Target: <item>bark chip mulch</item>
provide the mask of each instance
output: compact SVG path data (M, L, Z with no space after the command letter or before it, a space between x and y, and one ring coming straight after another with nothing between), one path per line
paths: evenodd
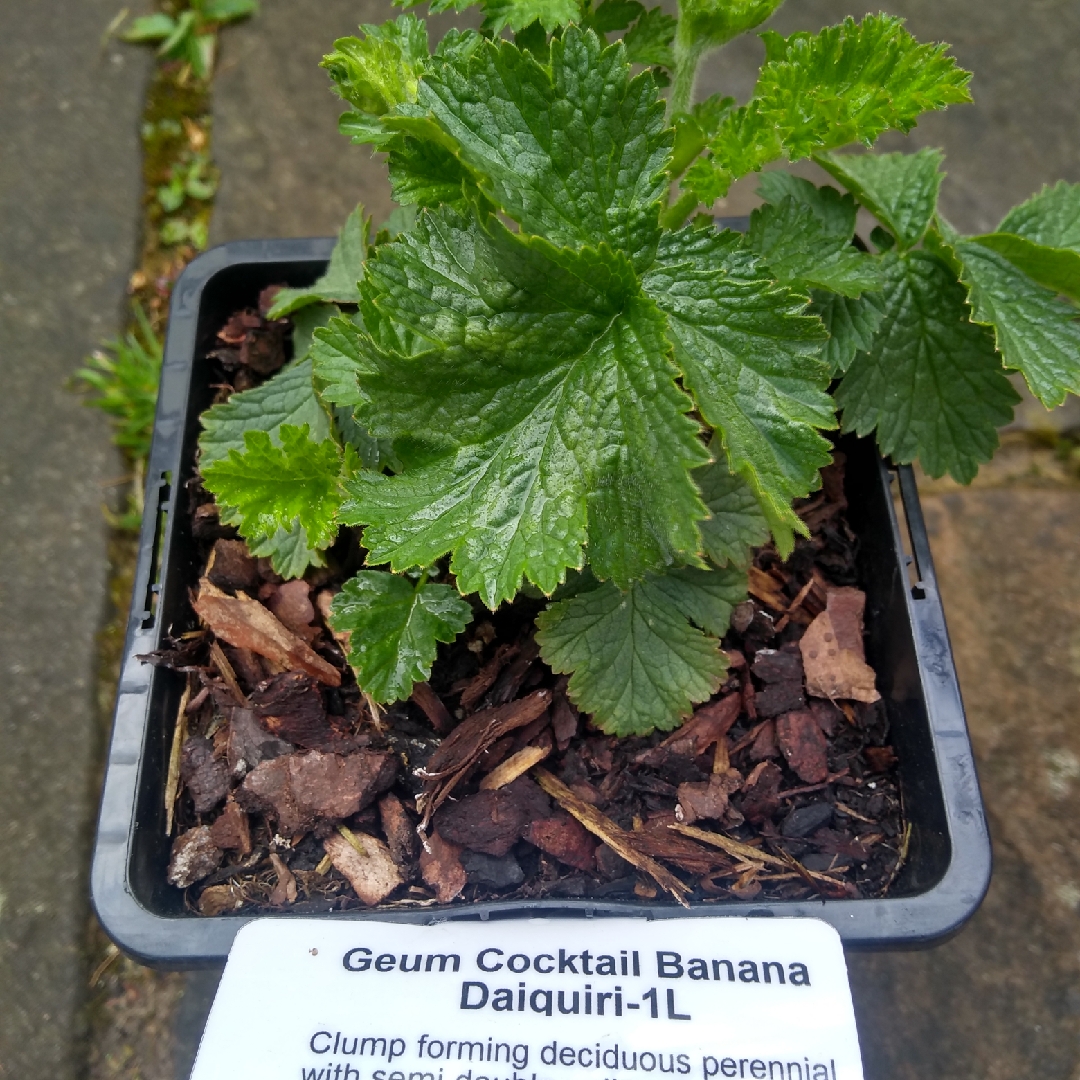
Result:
M429 682L417 686L410 701L380 708L363 696L325 619L333 595L361 565L363 553L349 534L302 580L284 581L224 525L197 477L187 485L192 532L201 552L202 576L190 595L201 626L144 659L182 673L187 682L176 723L165 797L173 844L167 879L200 915L446 905L493 899L640 898L670 903L876 897L889 891L907 851L890 728L863 650L863 596L856 574L857 539L847 523L843 455L837 454L820 491L797 507L811 533L784 562L770 545L757 550L749 574L749 599L736 609L723 644L731 665L719 692L674 733L616 740L593 729L568 699L565 680L542 663L533 633L539 603L523 597L493 614L478 608L476 620L455 643L441 648ZM250 309L229 318L217 348L219 398L256 384L285 362L289 325Z

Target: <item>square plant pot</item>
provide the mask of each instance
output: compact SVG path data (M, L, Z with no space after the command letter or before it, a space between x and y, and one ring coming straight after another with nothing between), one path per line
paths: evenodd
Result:
M866 648L890 722L905 815L911 827L908 858L886 897L867 899L692 903L689 910L670 903L589 899L498 900L415 909L352 911L322 917L426 923L451 918L636 915L653 918L747 916L821 918L835 927L848 947L875 948L926 945L950 936L975 912L988 887L991 864L990 844L958 685L913 474L908 466L893 470L882 461L871 440L844 439L848 520L859 539L859 578L866 595ZM173 295L152 449L139 556L94 851L91 898L104 928L123 950L146 963L180 968L223 961L239 928L252 916L203 917L185 909L183 893L165 882L171 842L166 834L163 789L183 678L175 672L140 662L136 657L160 648L166 633L178 634L197 625L187 597L201 570L187 515L178 509L185 482L194 474L200 415L212 402L210 351L218 328L239 308L254 306L260 290L273 283L307 286L323 272L333 245L331 238L232 242L201 255L180 277ZM894 495L898 488L912 554L906 555Z

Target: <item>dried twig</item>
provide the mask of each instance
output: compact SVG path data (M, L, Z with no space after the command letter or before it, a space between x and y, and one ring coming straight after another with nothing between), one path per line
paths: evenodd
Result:
M248 699L240 687L234 671L217 640L213 640L210 646L210 657L226 685L240 706L245 708L249 707Z
M490 772L481 782L479 786L483 790L496 790L512 782L548 756L551 751L551 746L545 747L530 744L513 755Z
M583 801L559 780L544 769L536 768L532 774L542 789L558 802L560 806L578 820L586 829L605 843L624 859L651 877L685 907L689 907L686 898L691 890L665 868L649 856L643 854L634 847L632 834L626 832L593 806Z
M189 683L185 677L185 684L178 710L170 752L165 790L166 835L171 836L173 831L176 801L179 793L181 748L186 737L187 719L186 711L190 695Z

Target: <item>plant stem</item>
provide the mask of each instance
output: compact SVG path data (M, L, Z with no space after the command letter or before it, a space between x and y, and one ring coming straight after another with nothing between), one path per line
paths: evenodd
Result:
M668 103L668 117L680 112L687 112L692 107L698 67L708 47L699 41L683 42L677 33L674 47L675 69L672 90Z

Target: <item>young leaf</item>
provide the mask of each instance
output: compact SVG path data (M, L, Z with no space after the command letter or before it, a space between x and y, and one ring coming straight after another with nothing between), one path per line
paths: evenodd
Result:
M919 250L900 256L890 253L882 259L885 278L883 321L869 351L857 355L836 392L845 430L865 435L876 429L880 450L902 464L917 459L931 476L938 477L947 472L963 484L974 478L980 462L989 460L998 443L997 428L1011 420L1013 406L1019 399L1002 370L989 330L970 321L964 289L943 259L930 252Z
M664 12L662 8L656 7L643 12L640 17L622 38L628 61L632 64L640 64L670 68L674 66L672 47L678 21Z
M451 643L472 619L472 609L450 585L428 583L422 579L415 584L407 578L380 571L363 570L347 582L333 601L328 622L336 633L349 633L348 660L355 671L359 687L378 702L386 703L409 698L415 683L428 679L436 654L438 642Z
M897 240L901 251L913 247L922 238L935 214L940 186L944 175L940 170L944 157L940 150L926 148L914 154L895 153L850 155L822 154L816 156L816 160L886 226Z
M688 227L663 238L655 267L644 277L643 288L668 316L676 360L704 418L721 436L733 469L745 478L757 496L782 552L791 551L793 531L806 531L790 504L817 487L819 470L831 460L830 445L816 430L836 427L832 401L826 392L830 373L819 355L825 336L820 320L804 314L805 298L773 283L735 234Z
M829 340L822 351L822 358L828 365L833 377L848 369L857 352L869 350L883 317L884 301L881 292L866 292L856 299L821 290L812 290L810 311L819 316L829 334Z
M127 29L120 35L123 41L133 43L156 42L168 39L173 35L177 23L170 15L163 13L155 13L150 15L135 18Z
M342 500L341 486L342 454L334 440L311 441L307 427L283 425L278 432L281 445L275 445L266 431L249 430L245 432L245 451L241 453L234 449L224 458L202 466L204 485L225 505L234 508L240 532L246 537L260 538L272 535L279 529L290 530L296 521L304 529L309 543L316 548L324 548L332 542L337 532L337 512Z
M962 265L961 281L968 287L973 321L992 327L1005 367L1021 371L1031 391L1048 408L1060 405L1068 393L1080 393L1080 325L1076 308L1060 300L1054 292L1032 281L1004 257L978 243L960 240L953 245Z
M1080 184L1061 181L1052 187L1047 186L1037 195L1010 211L998 227L997 232L1014 234L1046 247L1068 249L1080 253Z
M358 281L362 275L369 242L369 220L364 219L362 204L358 205L346 220L331 255L329 264L323 275L310 287L280 289L266 317L273 319L280 318L308 305L317 303L356 304L359 300Z
M671 118L675 131L675 141L667 173L673 179L680 176L714 136L721 121L735 105L734 98L713 95L694 105L689 112L678 112Z
M617 45L604 49L594 32L570 27L561 39L552 40L550 69L507 42L484 42L466 62L453 60L422 81L417 106L405 111L419 119L429 112L459 159L473 173L482 193L530 234L542 235L558 246L608 245L627 254L638 268L651 261L659 233L658 220L671 134L664 124L664 105L648 72L633 78L623 50ZM405 120L397 124L417 130Z
M378 148L390 137L378 119L399 106L416 100L419 81L430 62L426 24L408 12L381 25L361 24L362 37L348 37L335 40L333 52L324 57L321 66L327 70L338 94L352 106L353 112L342 117L341 126L356 142L370 142Z
M596 8L588 13L582 21L582 26L593 30L599 35L625 30L646 11L644 6L636 0L604 0Z
M388 316L438 343L434 352L408 357L388 352L358 328L360 417L375 437L395 438L415 432L433 432L451 443L442 456L393 478L362 474L350 481L345 521L369 526L364 535L372 563L389 561L394 569L430 564L449 550L462 592L477 591L491 608L514 596L524 576L550 595L568 567L581 567L586 538L596 574L625 584L650 568L694 560L700 541L695 522L707 513L687 470L708 460L694 422L685 415L693 403L677 388L662 314L638 290L626 257L606 249L572 252L513 234L493 218L484 227L446 207L422 215L411 235L383 247L369 266L365 287Z
M866 16L859 25L849 17L839 26L829 27L817 34L797 33L785 38L770 31L763 34L767 55L751 101L724 120L710 146L712 158L695 163L693 183L712 198L725 194L732 181L784 156L792 161L858 141L870 146L884 130L910 131L922 113L971 100L967 88L971 75L958 67L943 45L921 45L903 29L902 20L881 14Z
M277 528L272 535L247 540L252 556L269 558L274 572L286 579L301 578L309 566L325 566L325 559L321 551L309 545L305 528L295 520L289 529Z
M768 523L752 490L741 477L729 470L725 454L718 439L713 439L710 449L718 459L694 473L711 516L700 524L705 555L716 565L722 567L729 565L744 570L749 563L751 549L766 542L769 535Z
M579 0L484 0L485 19L482 26L496 38L507 27L516 33L537 22L550 34L561 26L580 21L581 9Z
M254 430L268 432L272 441L280 445L279 433L282 425L307 427L311 440L320 441L330 438L329 418L316 397L312 383L312 364L310 358L291 363L261 385L250 390L232 394L228 400L205 411L200 418L204 429L199 441L201 467L227 457L232 449L243 453L245 432Z
M784 0L679 0L679 34L680 46L703 48L718 47L764 22L781 4Z
M865 291L880 288L880 278L874 258L856 249L851 243L851 237L832 232L811 209L791 196L786 196L777 204L768 204L753 210L748 237L749 247L764 259L779 282L799 289L822 288L851 297L857 297Z
M571 674L567 693L604 733L637 736L677 727L695 703L706 700L716 691L728 665L716 639L691 624L700 620L718 634L725 629L732 605L745 597L745 577L742 571L693 571L651 575L622 593L609 581L592 590L550 605L537 619L540 654L555 672Z
M259 7L257 0L202 0L201 4L195 6L200 7L203 18L209 22L226 23L257 14Z

